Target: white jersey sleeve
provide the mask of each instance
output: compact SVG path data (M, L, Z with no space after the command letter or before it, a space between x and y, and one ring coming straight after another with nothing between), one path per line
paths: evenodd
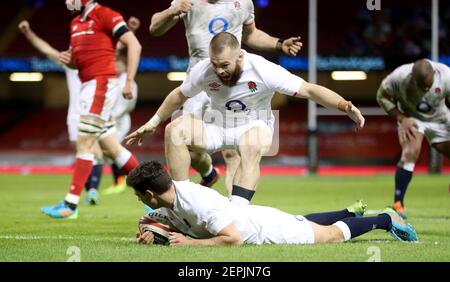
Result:
M210 210L206 212L204 220L205 220L205 227L211 234L216 235L222 230L229 225L233 223L233 221L231 217L226 213L221 210L211 209Z
M249 0L245 0L243 5L244 5L245 10L248 12L248 17L245 19L244 24L247 25L253 24L255 20L254 10L254 6L253 1Z
M254 61L256 65L255 67L259 72L262 77L268 88L285 95L292 96L296 96L304 82L303 79L291 73L282 67L271 62L263 58L258 56L258 59Z
M191 71L185 80L180 87L180 89L183 95L189 98L191 98L197 95L203 91L203 79L210 64L210 59L204 59L193 67Z

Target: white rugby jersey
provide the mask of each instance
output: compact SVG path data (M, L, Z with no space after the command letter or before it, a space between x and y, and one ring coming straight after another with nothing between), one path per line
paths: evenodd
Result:
M176 194L173 209L163 208L157 209L154 213L147 215L161 223L167 224L172 228L190 236L194 238L205 239L216 236L221 230L231 224L234 224L240 234L243 241L248 244L278 244L289 243L289 236L286 235L292 232L293 226L289 224L285 224L287 218L289 222L295 216L270 207L252 205L244 206L237 206L216 191L188 181L173 181L176 188ZM302 236L300 232L297 236Z
M132 89L132 99L128 100L123 97L122 92L118 97L114 108L113 113L114 118L119 119L124 115L127 114L131 113L134 109L137 103L138 87L137 85L134 81ZM127 76L127 72L122 72L124 73L119 74L119 83L121 90L125 87Z
M219 0L216 4L211 4L206 0L193 0L193 6L191 10L181 16L184 22L187 42L188 42L190 60L188 71L201 60L208 57L209 44L214 35L221 32L228 32L233 34L241 43L243 25L254 24L254 8L252 0ZM171 6L175 5L178 0L173 0Z
M443 64L430 61L435 72L433 85L428 92L423 95L420 91L410 86L412 74L413 64L407 64L399 67L383 80L382 87L390 97L378 97L379 102L387 112L397 107L402 112L408 116L416 118L423 121L442 122L450 120L450 111L445 104L445 99L450 100L450 68Z
M190 74L180 87L181 92L187 97L193 97L204 90L211 99L211 109L220 112L224 121L224 127L234 127L243 125L255 120L260 120L273 122L273 116L271 112L271 100L275 91L286 95L297 96L304 80L297 76L292 74L284 68L269 61L260 56L248 53L243 50L244 54L243 65L243 72L236 85L231 87L224 85L214 71L210 59L206 59L198 63L192 70Z
M67 84L69 92L68 119L70 115L71 116L77 115L76 116L80 115L80 111L79 98L81 90L81 82L78 75L78 70L76 69L72 69L65 66L63 67L65 71Z

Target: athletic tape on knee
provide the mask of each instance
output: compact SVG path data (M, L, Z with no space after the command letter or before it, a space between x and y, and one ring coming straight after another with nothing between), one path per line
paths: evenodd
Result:
M351 232L349 228L346 223L342 222L343 221L339 221L333 224L333 225L339 228L343 234L344 238L344 241L347 241L351 239Z
M111 134L115 134L117 132L116 127L116 122L114 121L108 121L110 122L106 122L101 133L100 134L99 138L100 140L110 135Z
M78 134L81 135L87 135L94 136L98 137L101 133L103 129L103 126L96 124L93 122L84 120L80 120L79 124L78 125Z

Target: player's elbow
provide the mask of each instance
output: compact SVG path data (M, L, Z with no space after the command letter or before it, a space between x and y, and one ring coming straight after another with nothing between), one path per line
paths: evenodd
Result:
M157 37L159 37L165 34L164 33L160 28L159 30L157 27L152 23L154 22L152 22L149 27L149 31L150 35Z
M235 234L237 235L227 236L224 241L225 245L232 246L240 246L244 244L244 242L241 237L242 236Z

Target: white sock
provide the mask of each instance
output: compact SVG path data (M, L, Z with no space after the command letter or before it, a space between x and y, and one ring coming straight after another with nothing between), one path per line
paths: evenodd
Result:
M122 168L128 161L132 155L131 152L124 148L119 152L119 153L117 157L114 159L115 163L119 169L123 169Z
M230 201L236 205L241 206L245 206L249 205L250 201L242 197L234 195L233 194L230 198Z
M339 228L343 234L344 238L344 241L349 241L351 238L351 232L347 224L342 221L339 221L333 224L333 225Z
M407 171L412 172L414 172L415 164L416 163L403 163L402 168Z
M206 173L202 175L202 177L206 177L211 174L211 171L212 173L214 166L213 168L212 164Z

